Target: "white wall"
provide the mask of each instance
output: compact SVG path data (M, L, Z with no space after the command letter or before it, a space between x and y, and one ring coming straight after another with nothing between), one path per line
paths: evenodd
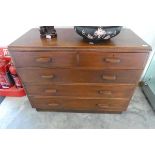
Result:
M23 26L19 25L17 24L19 23L14 23L14 25L1 25L0 28L0 47L2 46L6 46L8 45L22 35L27 31L32 28L32 27L21 25Z
M145 41L150 45L151 45L152 49L152 53L151 51L148 61L141 77L141 79L143 78L148 68L153 56L155 52L155 26L153 25L140 25L134 24L136 25L129 27L136 33Z

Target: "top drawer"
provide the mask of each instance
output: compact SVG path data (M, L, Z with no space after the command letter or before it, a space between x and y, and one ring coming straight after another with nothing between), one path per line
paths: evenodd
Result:
M83 52L79 53L79 65L82 67L90 67L108 69L143 69L147 59L148 55L147 53L105 53L99 52L95 51L97 52Z
M78 67L91 68L112 69L143 69L148 56L148 53L105 53L96 51L92 52L78 52L70 51L72 52L62 51L53 51L49 52L44 51L40 52L13 52L11 53L14 59L16 67Z
M64 52L60 51L50 52L43 51L41 52L12 52L11 54L13 57L16 67L68 67L75 66L77 65L76 56L76 52Z

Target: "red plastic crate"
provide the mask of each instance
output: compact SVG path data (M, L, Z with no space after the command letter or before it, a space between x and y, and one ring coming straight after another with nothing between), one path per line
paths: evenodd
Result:
M0 89L0 96L4 96L17 97L25 96L26 94L24 90L24 88L16 88L16 86L12 86L12 87L5 89ZM11 62L11 57L9 55L8 51L6 47L0 47L0 58L4 58L6 60Z
M21 97L26 95L25 90L24 92L24 88L19 88L17 89L14 85L13 87L6 89L0 89L0 96L4 96L17 97Z
M9 54L8 49L5 47L0 47L0 57L8 56Z

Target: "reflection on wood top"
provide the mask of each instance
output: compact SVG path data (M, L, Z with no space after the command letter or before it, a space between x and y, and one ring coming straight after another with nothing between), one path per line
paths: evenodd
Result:
M29 51L34 50L39 50L46 49L44 50L57 49L77 49L75 48L82 49L103 49L103 48L108 50L112 49L117 51L117 49L130 50L134 49L135 50L139 50L150 51L151 47L139 37L132 31L129 29L122 29L122 31L115 37L109 40L105 41L101 43L94 44L92 45L82 39L82 37L77 34L74 30L73 28L57 28L56 30L58 35L57 38L51 39L41 39L40 37L40 33L38 28L34 28L29 31L23 35L11 44L8 47L10 51L19 50L27 50Z

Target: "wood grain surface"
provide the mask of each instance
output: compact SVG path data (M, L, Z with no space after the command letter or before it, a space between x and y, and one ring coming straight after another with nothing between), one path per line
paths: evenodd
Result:
M148 58L151 47L134 33L129 29L122 29L121 33L115 37L107 41L93 45L85 41L71 28L60 28L56 29L58 36L54 39L40 39L39 29L36 28L32 29L8 46L9 51L13 59L14 65L16 66L18 74L21 79L31 104L33 108L39 110L85 112L100 112L119 113L126 110L129 104L130 100L142 73Z

